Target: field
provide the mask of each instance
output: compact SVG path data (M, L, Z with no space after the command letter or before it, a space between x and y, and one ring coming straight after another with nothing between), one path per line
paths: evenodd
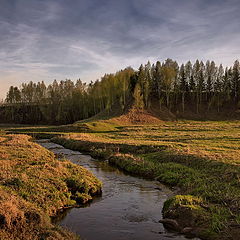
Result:
M100 192L101 184L89 171L66 160L59 160L55 158L54 154L37 144L32 142L29 136L25 135L7 135L1 130L0 141L0 229L0 239L60 239L79 239L76 235L51 223L50 217L56 215L59 210L80 204L91 199L93 195Z
M94 156L100 158L108 158L110 163L115 165L124 170L147 178L156 179L172 187L176 190L176 194L181 195L185 202L191 203L196 202L198 206L193 206L199 210L195 215L202 220L195 226L197 235L207 238L218 239L218 237L235 239L236 234L239 234L240 218L239 210L240 206L240 122L238 121L186 121L164 122L157 125L124 125L115 121L96 121L94 122L80 122L72 125L56 127L28 128L21 128L11 129L11 131L28 133L39 137L46 136L54 137L52 140L69 148L76 149L82 151L89 152ZM165 209L166 217L169 210ZM179 198L174 200L179 202ZM196 197L197 201L192 200Z

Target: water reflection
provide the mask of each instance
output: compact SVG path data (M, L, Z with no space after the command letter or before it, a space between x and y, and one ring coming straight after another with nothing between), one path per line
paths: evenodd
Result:
M144 240L176 239L176 240L187 239L185 237L169 232L164 229L163 225L158 222L162 217L161 213L164 201L173 193L167 188L158 182L145 180L127 175L113 167L109 166L107 162L94 160L89 155L83 155L79 152L66 149L59 145L45 141L40 141L39 143L52 151L56 154L63 156L71 161L88 169L94 173L103 183L103 192L101 197L94 200L91 204L84 208L77 208L69 209L60 214L54 221L81 235L81 239L94 240L136 240Z

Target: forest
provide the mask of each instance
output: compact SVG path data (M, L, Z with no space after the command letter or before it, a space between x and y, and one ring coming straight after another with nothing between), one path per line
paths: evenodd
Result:
M131 66L124 69L113 74L105 74L100 80L92 81L88 84L83 82L79 79L75 82L69 79L63 80L59 82L55 80L47 86L44 81L36 83L22 83L20 87L16 86L11 86L8 92L4 103L0 108L1 122L63 124L72 123L78 120L85 119L95 115L103 111L109 112L116 106L123 111L132 103L139 109L150 109L153 102L156 103L160 111L164 108L171 112L183 114L190 109L197 114L213 111L219 113L228 109L237 110L240 106L240 65L238 59L234 62L233 66L224 68L222 64L218 65L213 61L208 61L205 62L197 60L192 64L190 60L185 64L180 65L175 61L171 59L167 59L162 63L158 61L154 64L148 62L144 65L142 64L136 72Z

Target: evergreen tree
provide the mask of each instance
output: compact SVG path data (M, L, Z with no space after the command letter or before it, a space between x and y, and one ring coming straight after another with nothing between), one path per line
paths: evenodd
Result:
M185 70L184 64L182 64L180 68L179 79L180 77L180 89L182 97L182 110L184 114L185 108L185 95L187 91L188 87L186 75Z
M235 101L238 101L239 100L240 92L240 65L238 60L237 59L234 63L232 71L232 94L234 98Z

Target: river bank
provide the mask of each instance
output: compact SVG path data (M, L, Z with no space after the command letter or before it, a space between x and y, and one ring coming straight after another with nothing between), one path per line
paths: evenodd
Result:
M95 199L90 204L83 208L73 208L62 212L55 221L62 226L64 226L80 235L84 239L90 240L101 239L128 240L136 239L141 240L149 239L154 240L166 240L170 238L174 240L187 240L184 236L167 230L159 222L162 218L162 209L165 201L174 194L169 188L156 181L148 180L141 178L135 177L118 170L118 168L109 165L107 161L95 159L88 155L83 154L77 151L73 151L55 143L39 140L37 142L57 155L67 159L74 163L84 167L93 173L97 178L101 180L103 184L101 197Z
M58 136L54 140L72 149L90 153L93 157L107 159L118 167L138 176L157 180L169 186L180 189L179 197L170 201L165 210L164 217L179 221L183 220L177 218L178 211L183 212L187 209L198 209L186 213L203 220L203 224L199 229L201 236L208 239L237 239L240 234L240 216L239 212L240 204L240 188L239 184L240 172L240 142L239 121L189 121L183 120L175 122L166 122L156 125L123 125L110 121L88 121L84 123L79 122L72 125L53 127L49 126L41 127L37 126L9 128L5 131L29 134L36 137L47 137L52 138ZM197 228L202 224L197 221L196 222ZM180 229L184 230L184 226L180 225ZM179 229L179 223L176 228Z
M239 230L238 213L239 197L240 189L236 183L237 179L236 177L240 172L236 165L224 157L232 157L227 150L221 160L215 152L211 152L213 148L209 148L209 155L203 155L199 143L194 150L191 144L186 144L178 141L186 131L190 131L188 137L194 137L205 140L206 136L201 136L201 132L205 131L210 134L214 138L218 139L216 133L220 136L224 138L223 134L229 134L227 125L226 124L211 124L214 128L210 133L207 126L194 126L188 130L189 126L179 126L182 132L176 134L176 145L169 141L162 141L163 137L158 132L161 142L155 140L156 129L160 129L161 127L142 126L125 127L119 131L96 133L69 134L66 136L58 137L51 139L55 142L71 149L89 153L96 158L108 159L109 163L114 165L132 174L151 179L157 180L171 187L176 187L180 190L177 197L172 199L167 203L163 213L165 218L169 218L177 222L177 228L172 223L170 227L181 232L187 229L190 233L203 239L238 239ZM186 222L179 217L179 213L185 214L190 220ZM223 142L222 146L230 148L229 144ZM174 135L165 136L166 139L175 137L175 132ZM231 128L238 125L234 123ZM232 151L237 151L237 147Z
M101 193L101 182L89 171L66 160L59 160L55 158L54 154L37 144L30 141L31 137L24 135L7 135L1 134L0 139L0 212L0 239L7 239L11 240L24 239L52 239L65 240L80 239L77 235L63 228L51 223L50 216L56 215L59 210L65 208L78 205L90 201L94 195Z

